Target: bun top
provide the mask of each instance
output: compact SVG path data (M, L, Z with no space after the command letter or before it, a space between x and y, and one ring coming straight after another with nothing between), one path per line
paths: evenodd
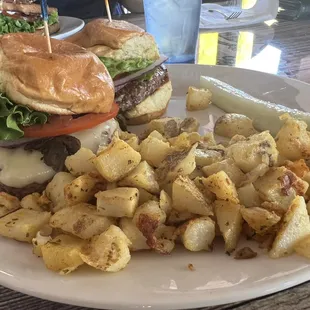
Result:
M61 114L66 115L88 113L105 113L110 111L114 100L114 89L113 82L105 67L95 55L81 47L67 42L54 39L51 40L53 54L48 54L46 38L40 35L25 33L17 33L15 34L10 34L0 37L0 91L6 94L14 103L25 105L35 110L46 112L53 114Z
M31 14L41 14L41 8L39 4L32 3L35 1L22 0L16 1L10 0L6 0L2 3L2 7L0 7L1 10L6 11L20 12L26 14L26 15ZM57 8L48 7L48 14L50 14L53 12L58 12Z
M137 26L122 20L114 20L111 22L106 19L95 19L87 24L82 31L73 36L67 39L68 41L79 45L85 48L89 48L98 45L102 45L107 46L113 49L118 49L122 47L125 42L135 37L144 35L145 31L141 28Z

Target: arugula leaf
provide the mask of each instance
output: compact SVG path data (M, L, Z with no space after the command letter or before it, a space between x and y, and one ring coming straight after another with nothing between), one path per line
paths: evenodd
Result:
M0 14L0 35L6 34L9 33L24 32L28 32L32 33L34 32L39 28L44 26L42 18L40 18L36 21L32 22L28 22L24 20L20 19L15 19L11 17L3 15ZM53 12L49 15L48 25L49 24L50 25L54 24L59 21L58 20L58 15L57 11Z
M37 124L45 124L48 119L48 114L43 112L34 111L29 108L25 106L17 105L11 102L5 95L0 93L0 140L16 140L24 136L24 133L20 126L29 126Z
M102 62L104 63L112 78L120 74L125 73L133 72L141 70L147 67L153 63L153 61L151 60L141 58L125 60L116 60L112 58L104 57L99 57Z

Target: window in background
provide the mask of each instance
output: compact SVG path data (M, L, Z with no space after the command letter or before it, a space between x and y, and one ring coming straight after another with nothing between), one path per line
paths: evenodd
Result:
M249 9L253 7L259 0L242 0L242 9Z
M199 43L198 56L197 63L200 64L212 65L216 65L217 61L218 45L218 41L219 35L216 31L216 33L200 33L199 36Z
M236 61L235 65L238 66L246 61L250 60L252 57L253 48L254 40L254 34L251 32L242 32L242 30L239 34L237 49Z

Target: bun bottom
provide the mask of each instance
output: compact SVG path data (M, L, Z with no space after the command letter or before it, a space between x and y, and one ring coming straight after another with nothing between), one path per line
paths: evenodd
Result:
M56 23L55 23L51 25L49 25L49 30L50 34L53 34L57 32L58 30L59 32L60 27L60 23L58 22ZM34 33L39 34L40 34L44 35L45 33L44 29L39 29Z
M165 114L169 101L168 101L165 108L163 110L147 114L134 118L130 119L126 119L126 123L129 125L140 125L149 123L151 120L159 118Z
M172 92L172 86L170 80L168 82L161 86L157 91L147 98L134 108L124 114L126 121L128 125L139 125L148 123L152 120L161 117L166 111L171 98Z

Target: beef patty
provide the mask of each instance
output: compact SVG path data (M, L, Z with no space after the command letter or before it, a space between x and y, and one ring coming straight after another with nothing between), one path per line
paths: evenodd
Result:
M121 112L125 112L132 109L143 101L152 94L163 85L169 81L168 70L163 66L156 67L153 71L147 73L135 80L131 81L122 88L116 91L115 99L119 106Z

